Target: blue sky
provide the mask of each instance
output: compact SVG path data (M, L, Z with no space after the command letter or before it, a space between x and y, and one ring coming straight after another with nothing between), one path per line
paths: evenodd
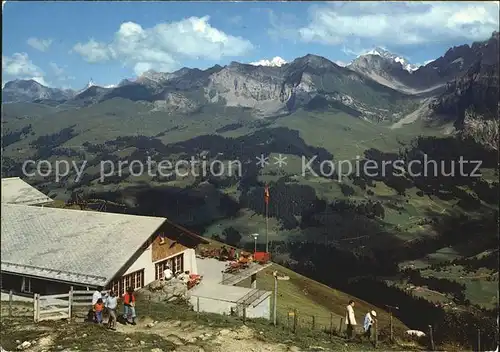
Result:
M149 69L172 71L185 66L204 68L217 64L225 65L232 61L249 63L278 56L288 61L308 53L324 56L335 62L346 63L362 53L379 46L405 57L415 64L420 64L443 55L449 47L488 38L499 25L498 2L482 3L397 2L321 3L305 2L36 2L6 2L3 11L3 44L2 65L3 81L31 78L51 86L81 88L92 78L99 86L117 84L121 79L134 77Z

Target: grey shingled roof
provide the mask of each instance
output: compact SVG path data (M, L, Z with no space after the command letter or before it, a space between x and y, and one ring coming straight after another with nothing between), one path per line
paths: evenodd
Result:
M2 178L1 191L1 203L23 204L30 205L41 204L46 203L54 201L53 200L41 192L18 177L13 177L9 178Z
M103 286L110 281L132 256L161 225L167 218L139 216L121 214L30 206L1 203L1 271L21 273L59 280Z

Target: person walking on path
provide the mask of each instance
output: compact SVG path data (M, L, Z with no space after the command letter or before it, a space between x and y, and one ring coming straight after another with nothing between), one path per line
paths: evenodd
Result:
M365 315L363 328L364 328L365 334L363 335L369 339L371 338L371 330L372 326L375 321L376 316L377 316L375 311L373 310L370 312L369 312Z
M346 331L348 340L352 340L354 336L355 332L354 329L357 324L356 321L354 310L355 302L352 300L350 300L349 303L346 308L346 315L345 320L347 327Z
M135 291L131 288L128 288L126 293L124 294L123 298L124 312L123 317L126 321L127 322L133 325L136 325L135 318L136 320L135 303L135 297L133 293Z
M116 297L114 292L110 291L105 303L105 307L107 308L109 317L108 322L108 328L114 330L116 330L116 326L117 316L116 312L117 304L117 297Z

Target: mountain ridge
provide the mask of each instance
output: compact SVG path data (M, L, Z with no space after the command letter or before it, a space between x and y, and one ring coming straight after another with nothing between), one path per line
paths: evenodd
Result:
M80 92L66 98L65 104L71 106L87 106L118 97L134 101L152 102L162 110L189 113L195 108L207 105L250 108L256 117L267 117L289 113L301 108L310 108L318 99L322 101L322 106L327 108L333 105L342 108L354 109L354 114L377 120L384 119L385 111L395 112L397 104L407 98L405 94L366 78L356 72L340 66L322 56L309 54L279 66L268 66L247 64L234 61L225 66L216 65L207 69L185 68L169 73L149 71L134 80L124 80L116 87L106 88L94 84ZM44 99L61 100L59 90L46 88ZM17 84L22 86L19 81L5 86L4 92L10 92L10 96L19 96ZM23 97L27 102L40 98L40 93L31 97L25 93ZM6 103L13 99L3 99Z
M225 66L216 65L205 70L184 67L174 72L147 71L134 80L124 79L117 86L109 87L98 86L93 82L80 92L68 91L43 86L36 82L19 80L8 82L2 91L4 102L36 102L53 101L70 106L88 106L116 98L123 98L135 102L143 101L154 104L156 110L187 114L209 105L250 109L254 116L261 118L284 115L300 109L340 109L362 118L375 121L397 121L416 109L419 101L423 103L429 97L437 98L430 105L435 113L442 112L446 100L443 95L451 89L448 85L464 75L479 61L486 63L498 61L492 49L498 46L498 35L493 34L489 40L450 48L444 55L429 63L416 69L404 58L379 47L358 57L348 67L343 67L322 56L309 54L288 62L276 60L279 64L259 65L234 61ZM444 108L447 113L453 113L451 109Z

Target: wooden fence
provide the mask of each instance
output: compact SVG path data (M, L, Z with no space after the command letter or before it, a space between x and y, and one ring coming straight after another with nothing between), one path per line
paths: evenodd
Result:
M70 320L73 314L73 307L85 306L90 307L92 304L92 298L93 292L85 290L77 291L71 289L68 293L42 296L39 294L34 294L33 304L34 320L36 323L44 320L56 320L65 319Z

